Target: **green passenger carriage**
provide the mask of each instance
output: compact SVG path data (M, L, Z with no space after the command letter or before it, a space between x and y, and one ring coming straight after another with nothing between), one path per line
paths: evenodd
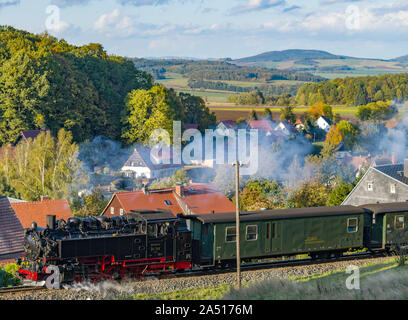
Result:
M285 255L309 254L312 258L337 256L350 249L362 249L370 234L370 230L366 227L371 221L371 214L362 208L350 206L301 208L240 213L240 255L243 260L259 259ZM236 246L235 213L219 213L189 216L188 227L192 232L194 254L193 261L195 265L208 266L233 264L235 260Z

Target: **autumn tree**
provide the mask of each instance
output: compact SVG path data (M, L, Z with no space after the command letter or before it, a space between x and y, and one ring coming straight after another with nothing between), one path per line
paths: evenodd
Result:
M31 139L21 141L15 148L13 152L6 151L2 156L0 170L10 187L25 200L32 201L39 200L42 195L47 195L54 199L61 199L68 198L77 191L81 184L87 183L87 178L81 174L81 163L78 159L78 145L72 142L72 134L62 129L58 133L57 139L54 139L49 132L39 134L33 142Z
M309 116L316 120L321 116L323 115L324 116L328 119L331 120L333 120L333 113L332 108L331 106L320 101L309 107L308 112L308 116Z
M288 197L287 202L287 206L292 208L309 207L313 207L322 206L326 205L327 198L330 191L330 188L325 185L324 184L312 181L313 182L307 182L302 185L297 189Z

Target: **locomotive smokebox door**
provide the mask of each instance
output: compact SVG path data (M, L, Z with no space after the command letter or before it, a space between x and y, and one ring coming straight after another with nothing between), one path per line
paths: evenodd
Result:
M55 229L56 221L56 215L47 215L46 218L46 223L48 228L52 230Z

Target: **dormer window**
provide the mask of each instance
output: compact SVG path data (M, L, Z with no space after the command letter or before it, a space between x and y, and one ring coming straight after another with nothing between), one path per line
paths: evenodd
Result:
M395 184L391 184L390 187L390 193L396 193L396 185Z
M367 190L369 191L373 191L373 182L367 182Z

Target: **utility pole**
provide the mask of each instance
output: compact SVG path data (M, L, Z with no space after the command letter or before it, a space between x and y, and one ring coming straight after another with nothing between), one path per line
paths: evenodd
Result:
M237 160L235 166L236 164L236 255L237 275L237 284L239 290L241 288L241 284L240 259L240 227L239 206L239 161Z

